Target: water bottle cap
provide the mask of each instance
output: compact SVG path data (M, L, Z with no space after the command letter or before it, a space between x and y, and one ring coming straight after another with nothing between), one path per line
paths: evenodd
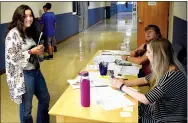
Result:
M88 71L83 71L78 74L81 76L89 76L89 75Z

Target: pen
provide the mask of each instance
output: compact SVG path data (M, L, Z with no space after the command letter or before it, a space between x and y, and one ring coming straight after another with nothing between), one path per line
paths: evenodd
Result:
M113 55L111 54L101 54L104 55Z
M97 86L93 86L96 87L108 87L110 85L99 85Z

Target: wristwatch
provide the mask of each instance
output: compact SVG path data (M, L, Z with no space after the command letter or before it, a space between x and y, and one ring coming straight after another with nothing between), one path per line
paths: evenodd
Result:
M119 89L122 91L122 89L125 84L122 84Z

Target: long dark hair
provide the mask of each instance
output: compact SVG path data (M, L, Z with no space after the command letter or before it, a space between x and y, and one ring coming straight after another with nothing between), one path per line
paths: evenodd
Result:
M35 25L35 20L36 22L33 11L32 10L29 6L25 5L20 5L15 11L12 18L12 21L9 23L6 35L7 35L10 30L16 27L17 28L19 32L21 37L24 39L25 39L25 35L26 36L30 38L36 39L38 36L37 29ZM30 10L32 14L33 20L33 22L30 27L26 28L25 33L23 29L24 25L25 12L26 10Z

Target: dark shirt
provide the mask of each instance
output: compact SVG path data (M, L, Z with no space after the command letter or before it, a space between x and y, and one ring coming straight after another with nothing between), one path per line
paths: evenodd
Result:
M52 12L46 12L42 15L40 23L44 25L43 28L44 36L51 37L55 36L55 30L56 18L54 13Z

